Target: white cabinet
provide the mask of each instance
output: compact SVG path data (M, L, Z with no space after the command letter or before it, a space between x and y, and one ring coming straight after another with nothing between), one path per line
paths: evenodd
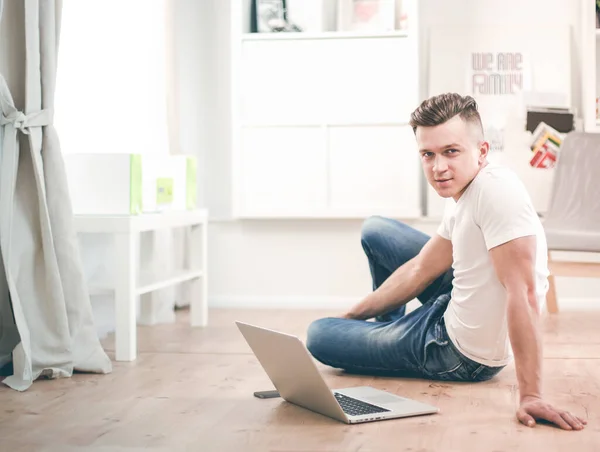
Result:
M400 36L342 39L314 39L246 40L242 42L241 87L241 118L243 125L361 123L406 122L417 101L415 90L417 73L409 62L413 61L411 40L405 36Z
M280 128L243 128L242 133L242 146L240 158L241 174L240 194L241 198L240 213L244 216L270 216L274 214L288 216L308 212L312 213L323 212L326 207L326 186L327 182L326 163L326 153L324 147L323 132L320 128L310 127L282 127Z
M376 34L327 32L321 33L244 33L241 23L248 13L240 10L239 2L232 1L232 28L241 32L232 32L232 85L234 188L234 215L239 218L359 218L377 214L408 218L420 217L421 177L414 136L408 124L411 113L419 104L417 29L413 19L414 29Z
M377 214L411 218L421 215L418 191L420 170L414 134L409 126L374 126L286 127L248 127L243 129L241 156L240 215L244 217L361 217Z

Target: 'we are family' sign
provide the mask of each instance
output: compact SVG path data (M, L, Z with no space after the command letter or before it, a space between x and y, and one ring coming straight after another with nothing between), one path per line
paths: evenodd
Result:
M469 89L472 95L476 96L489 95L513 95L527 89L528 79L527 62L522 52L473 52L471 55L470 68L468 76Z

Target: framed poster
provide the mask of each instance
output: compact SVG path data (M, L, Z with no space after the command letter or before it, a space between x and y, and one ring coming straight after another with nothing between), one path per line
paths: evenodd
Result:
M338 31L369 31L373 32L392 31L395 29L396 16L396 0L338 0Z
M281 31L285 26L287 20L286 7L286 0L252 0L251 11L251 32L260 32L258 33Z

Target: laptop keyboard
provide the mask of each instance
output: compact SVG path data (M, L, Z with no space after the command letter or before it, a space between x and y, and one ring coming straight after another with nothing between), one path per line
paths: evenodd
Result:
M376 413L386 412L391 411L344 395L338 393L333 393L336 399L345 413L354 416Z

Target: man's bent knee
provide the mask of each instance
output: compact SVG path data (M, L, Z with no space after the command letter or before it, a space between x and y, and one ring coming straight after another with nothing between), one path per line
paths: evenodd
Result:
M380 216L372 216L363 221L361 232L361 241L364 243L371 243L376 240L380 239L382 232L386 226L385 218Z
M306 346L309 351L314 357L318 357L323 344L327 342L327 319L323 319L314 320L309 326L307 332L307 337Z

